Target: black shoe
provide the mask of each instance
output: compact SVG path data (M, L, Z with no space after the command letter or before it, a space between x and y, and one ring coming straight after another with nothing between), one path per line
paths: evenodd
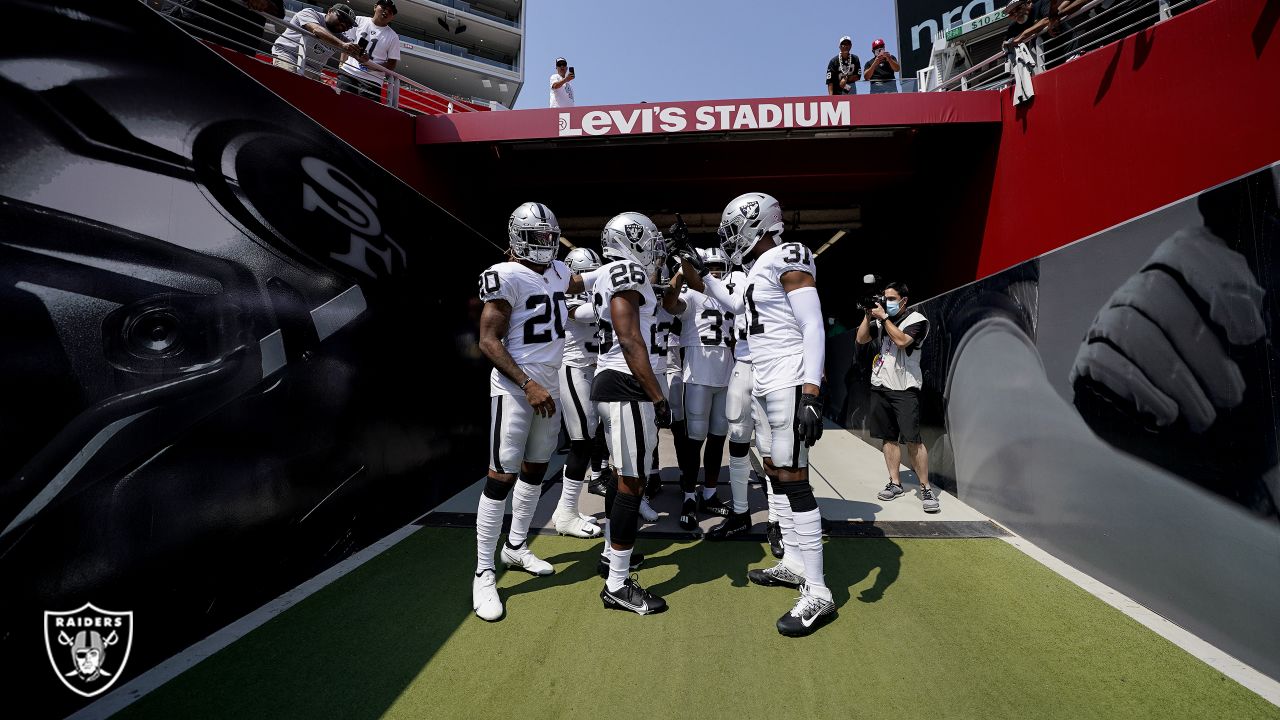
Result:
M699 528L696 512L697 508L697 503L691 499L687 499L683 501L681 514L679 518L679 525L683 530L690 531L697 531Z
M660 494L662 485L661 476L657 473L649 475L644 492L645 497L652 499Z
M784 556L784 547L782 541L782 533L780 527L780 523L775 521L767 523L767 530L766 534L770 547L771 552L775 558L780 559Z
M604 481L604 477L602 474L599 478L588 481L587 491L591 494L603 497L606 493L607 488Z
M645 557L643 553L633 551L630 557L629 566L629 570L633 571L637 569L643 564ZM598 560L597 569L597 575L602 578L608 578L609 564L603 553Z
M704 514L722 517L728 517L731 512L731 506L720 498L717 494L713 493L710 497L706 497L699 492L698 499L698 511Z
M600 597L606 609L612 609L629 611L640 615L644 615L662 612L668 608L664 599L655 595L641 587L633 576L627 579L619 590L615 592L609 590L607 586L600 592Z
M705 536L707 540L723 540L743 533L750 528L752 524L749 513L731 513L727 519L710 529Z
M753 569L748 572L748 578L752 583L764 586L778 586L798 588L803 584L804 578L788 569L781 562L772 567L764 569Z
M838 614L833 601L816 597L802 592L801 596L792 610L782 616L777 622L777 629L783 635L791 637L805 636L811 634L824 625L835 619Z

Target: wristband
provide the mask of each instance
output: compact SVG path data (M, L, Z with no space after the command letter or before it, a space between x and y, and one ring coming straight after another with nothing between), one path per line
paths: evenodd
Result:
M527 377L525 381L519 386L522 391L525 390L526 386L532 381L532 377Z

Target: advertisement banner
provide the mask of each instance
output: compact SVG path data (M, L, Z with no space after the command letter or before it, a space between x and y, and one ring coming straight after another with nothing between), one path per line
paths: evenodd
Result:
M902 78L914 77L916 71L928 66L931 50L935 39L951 28L976 20L997 10L997 3L992 0L900 0L897 5L898 30Z

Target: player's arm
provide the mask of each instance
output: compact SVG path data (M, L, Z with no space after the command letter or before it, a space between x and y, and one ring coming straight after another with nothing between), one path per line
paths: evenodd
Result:
M639 382L646 395L656 404L664 401L664 397L649 360L647 342L643 337L640 329L639 310L642 298L639 292L634 290L624 290L614 295L610 302L610 313L613 323L615 338L619 345L625 360L632 374Z
M825 361L825 339L820 302L813 276L808 273L797 270L782 273L780 281L803 337L803 393L816 396L819 392Z
M571 295L591 291L599 274L599 269L580 274L575 274L571 276L566 293Z
M667 291L663 294L662 305L667 312L674 316L681 316L687 311L687 304L680 296L680 288L683 283L682 272L677 272L671 279L668 285Z
M539 415L549 417L555 413L555 404L548 391L524 372L513 359L502 341L509 329L512 307L505 299L486 301L481 312L478 347L485 356L501 374L523 389L530 404Z
M588 325L597 322L598 320L594 307L591 303L583 301L576 301L568 303L568 313L570 319L581 324Z
M736 292L731 292L724 281L709 274L702 278L705 287L704 292L711 297L726 311L736 315L745 312L744 289L740 289Z

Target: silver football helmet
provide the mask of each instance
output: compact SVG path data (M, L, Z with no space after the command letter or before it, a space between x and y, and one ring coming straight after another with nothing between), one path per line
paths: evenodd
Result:
M721 278L727 273L729 265L725 253L719 248L711 248L707 249L698 249L697 251L703 263L714 277Z
M560 228L554 213L542 203L527 202L522 204L511 214L508 225L508 233L511 252L514 257L540 265L549 265L557 257L560 234Z
M571 250L566 256L564 261L573 273L579 274L599 268L603 263L599 255L594 251L588 248L577 247Z
M752 192L737 197L725 207L718 231L720 246L732 265L745 265L743 257L768 232L774 232L774 243L779 245L784 226L781 206L775 198L766 194Z
M645 215L635 212L624 212L614 217L607 222L601 236L601 243L604 255L609 258L633 260L644 267L647 275L651 277L662 263L665 248L662 237L653 222Z

